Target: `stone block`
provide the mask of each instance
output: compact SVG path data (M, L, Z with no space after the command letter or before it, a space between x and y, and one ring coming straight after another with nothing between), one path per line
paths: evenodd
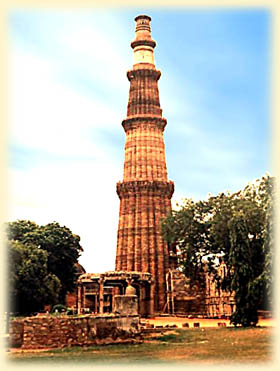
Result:
M114 298L113 312L116 314L123 315L138 315L138 299L136 295L116 295Z

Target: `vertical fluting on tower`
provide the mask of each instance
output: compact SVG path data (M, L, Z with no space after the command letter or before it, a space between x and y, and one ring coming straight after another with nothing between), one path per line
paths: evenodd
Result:
M152 40L150 25L151 18L145 15L141 15L135 18L136 24L136 38L131 44L133 51L134 62L132 70L127 72L127 77L130 82L129 99L126 119L121 122L126 134L124 167L123 174L123 181L117 183L117 192L120 199L120 206L116 261L116 271L138 271L151 273L154 279L155 311L161 311L166 301L166 294L165 277L168 270L171 266L170 253L168 246L162 239L160 231L160 221L171 209L171 198L174 191L174 185L172 181L168 181L167 174L163 133L166 123L166 119L162 117L159 98L158 81L161 75L160 71L156 70L154 62L154 50L156 43Z

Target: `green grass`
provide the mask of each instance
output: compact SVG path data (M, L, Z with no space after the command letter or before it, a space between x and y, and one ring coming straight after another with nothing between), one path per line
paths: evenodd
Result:
M173 330L168 333L154 337L145 338L144 344L126 345L114 345L65 348L39 352L8 353L8 359L17 363L51 362L56 363L65 362L84 363L109 364L147 363L151 364L171 362L175 362L180 363L184 362L223 363L245 363L266 362L271 360L273 347L273 336L271 328L251 328L247 329L239 328L201 328L197 329Z

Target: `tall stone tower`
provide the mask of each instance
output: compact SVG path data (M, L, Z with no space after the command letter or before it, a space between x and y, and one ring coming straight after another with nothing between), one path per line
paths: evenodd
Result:
M171 198L174 191L174 185L172 181L168 181L166 165L163 132L167 122L162 116L159 99L158 82L161 75L160 71L155 69L154 58L154 50L156 43L151 36L150 22L151 18L145 15L140 15L135 18L136 24L136 38L131 44L134 60L133 68L126 73L130 83L129 100L127 108L127 117L122 123L126 136L123 181L117 183L117 192L120 199L120 206L117 247L116 266L116 271L129 271L148 272L152 274L154 281L154 310L157 312L162 310L166 302L166 274L170 268L174 267L172 251L162 239L160 232L160 221L171 209Z

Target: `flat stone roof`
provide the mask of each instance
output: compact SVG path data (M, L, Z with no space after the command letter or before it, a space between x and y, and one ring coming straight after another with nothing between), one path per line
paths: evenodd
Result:
M144 281L151 282L152 278L152 277L151 273L145 272L139 272L133 271L129 272L125 271L107 271L109 272L99 273L85 273L79 276L78 281L79 282L91 282L99 279L102 278L106 281L107 280L123 280L130 279L140 281Z

